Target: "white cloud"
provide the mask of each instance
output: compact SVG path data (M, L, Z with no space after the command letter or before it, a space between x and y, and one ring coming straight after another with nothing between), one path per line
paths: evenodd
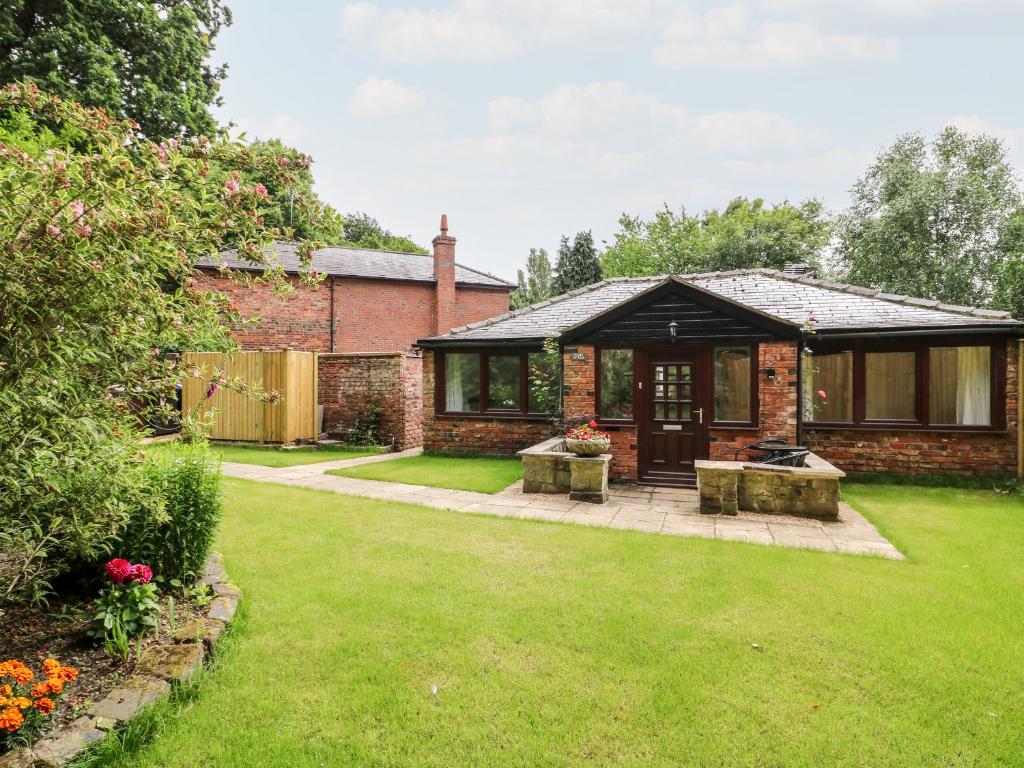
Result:
M385 59L407 62L448 61L494 61L511 59L528 50L559 45L568 45L594 48L616 42L621 36L646 29L655 18L655 11L670 0L524 0L458 0L443 8L383 8L375 3L361 0L342 9L342 31L349 42L370 47Z
M606 134L612 125L619 124L640 128L653 125L671 128L684 124L687 118L686 107L669 105L647 94L633 91L624 83L615 81L605 83L597 82L584 85L562 84L535 101L514 97L503 97L492 100L488 106L489 122L492 129L502 131L525 126L531 126L557 135L569 135L598 131Z
M700 15L684 12L665 30L661 45L654 50L655 62L664 67L674 69L709 66L728 69L747 69L765 67L804 65L829 59L866 60L893 59L899 53L896 38L873 36L825 33L804 22L755 21L743 6L733 5L710 10Z
M349 101L349 107L352 113L361 117L388 117L412 114L420 110L426 101L424 95L418 90L403 86L390 79L383 79L371 76L358 85Z
M718 112L698 117L688 137L712 151L745 151L771 149L791 150L801 148L821 141L823 137L818 132L803 129L790 119L763 110L747 110L736 112Z

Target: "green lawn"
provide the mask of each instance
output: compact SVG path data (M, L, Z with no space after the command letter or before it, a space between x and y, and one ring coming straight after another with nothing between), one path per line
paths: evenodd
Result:
M1024 502L988 492L850 484L845 495L908 554L908 562L464 514L227 479L227 513L220 540L229 572L245 591L244 616L228 651L191 703L129 765L158 767L485 766L1007 766L1024 764Z
M521 460L517 457L420 455L383 462L329 471L328 474L358 478L479 492L495 494L522 478Z
M211 449L224 461L254 464L272 467L286 467L374 455L382 452L382 448L374 446L364 447L340 446L296 448L286 450L271 446L254 446L211 443ZM146 451L175 451L177 443L173 442L152 443L146 447Z

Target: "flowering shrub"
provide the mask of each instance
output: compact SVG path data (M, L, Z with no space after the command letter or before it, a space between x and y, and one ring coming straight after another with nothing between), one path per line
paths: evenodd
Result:
M155 626L161 609L159 605L156 586L152 583L153 573L151 568L144 564L133 564L123 558L115 558L106 563L104 570L110 586L102 591L95 602L97 609L92 622L91 636L102 639L109 644L123 645L123 638L141 635Z
M19 660L0 661L0 745L7 746L27 745L42 731L48 718L57 711L66 693L66 684L76 679L79 673L75 668L61 665L56 659L48 658L41 664L41 675L38 679L34 671Z
M158 515L161 499L147 486L136 445L140 418L168 418L177 382L191 374L162 351L181 348L232 349L226 325L246 321L224 295L206 292L194 280L197 261L230 249L264 271L238 277L265 280L281 290L290 289L280 265L266 265L267 246L275 240L294 236L290 230L266 226L267 188L290 189L311 160L294 152L258 153L242 143L202 136L152 141L131 122L43 93L33 84L10 84L0 88L0 353L0 559L11 566L0 580L0 600L44 600L53 580L83 563L93 563L112 554L132 510L146 506ZM296 217L308 222L322 217L315 199L295 196ZM315 283L309 258L317 243L304 240L298 244L305 280ZM229 386L215 372L203 385Z

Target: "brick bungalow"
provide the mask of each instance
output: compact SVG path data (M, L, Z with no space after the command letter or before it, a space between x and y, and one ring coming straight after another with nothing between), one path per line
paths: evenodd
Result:
M526 308L423 339L424 448L510 454L550 436L550 415L539 412L527 372L545 364L540 345L548 338L558 340L562 360L561 403L567 421L595 418L612 436L612 477L664 485L693 485L695 459L732 459L740 448L761 439L778 438L806 446L843 470L972 474L1013 472L1017 466L1018 394L1018 337L1024 334L1024 325L1002 312L941 304L818 279L801 272L752 269L699 275L609 279Z
M225 294L244 317L259 316L259 322L231 329L242 350L297 350L318 352L318 389L320 405L324 406L324 432L341 434L374 403L384 410L383 428L398 448L421 444L422 360L414 345L420 336L446 334L451 328L491 317L508 310L511 283L455 262L456 238L447 233L447 217L442 217L440 234L433 241L433 256L343 247L325 247L314 252L312 266L326 277L316 288L302 284L298 276L299 261L293 244L277 243L270 258L280 262L295 292L281 296L265 283L246 283L232 278L225 270L260 271L233 252L222 253L219 261L201 262L195 281L198 288Z

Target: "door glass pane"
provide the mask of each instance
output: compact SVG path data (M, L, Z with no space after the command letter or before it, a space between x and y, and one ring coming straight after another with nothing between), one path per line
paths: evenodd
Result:
M916 352L875 352L865 354L865 418L872 420L912 420L916 418Z
M599 416L606 418L631 419L633 415L633 351L628 349L601 349L600 354L600 391ZM664 378L659 376L656 365L656 378Z
M541 413L548 414L558 411L561 382L559 376L558 359L542 352L530 352L528 356L528 408L530 413Z
M674 403L669 403L667 406L667 419L673 420L678 418L678 414L677 405Z
M691 368L689 365L685 365L679 367L679 380L691 380Z
M655 384L655 396L659 398L665 398L665 384Z
M666 396L668 399L673 400L678 399L678 388L676 384L667 384Z
M520 378L521 374L520 364L521 357L517 355L505 355L497 356L493 355L488 357L488 395L487 404L488 410L521 410Z
M448 412L480 411L480 355L473 353L447 353L444 358L445 378L445 407Z
M665 377L665 371L664 366L655 366L655 380L659 381L663 381Z
M655 419L665 419L665 404L660 402L659 403L655 403L654 408Z
M691 405L688 403L684 403L679 405L679 418L683 420L690 419L691 417Z
M991 425L991 349L985 346L966 346L962 347L934 348L929 351L929 419L932 424L971 425Z
M848 350L831 354L814 354L805 351L803 362L803 416L806 421L815 421L847 424L853 422L853 352Z
M717 347L714 351L714 420L719 421L747 422L751 421L751 347Z

